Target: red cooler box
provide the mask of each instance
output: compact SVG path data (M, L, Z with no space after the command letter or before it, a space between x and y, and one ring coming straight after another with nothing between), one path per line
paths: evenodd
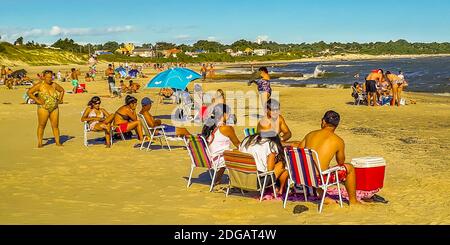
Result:
M356 177L356 190L369 191L380 189L383 187L384 183L386 162L382 157L364 157L352 159L351 164L355 167Z
M79 84L79 86L76 91L78 93L83 93L86 87L86 84Z

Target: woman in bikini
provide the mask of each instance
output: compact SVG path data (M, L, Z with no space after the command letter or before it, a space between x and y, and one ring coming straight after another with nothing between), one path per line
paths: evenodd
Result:
M138 136L138 140L141 141L143 138L143 131L141 123L138 119L136 112L137 103L137 99L133 96L127 95L125 99L125 104L116 111L114 118L114 124L119 127L115 131L124 133L129 131L134 130Z
M100 107L101 101L98 96L94 96L89 102L87 107L82 116L81 121L84 122L88 122L90 130L98 132L103 131L105 132L106 146L108 149L111 145L111 133L110 129L111 123L114 118L114 114L108 113L105 109Z
M391 105L395 106L396 103L399 107L400 105L400 99L403 81L400 77L396 75L391 73L390 71L386 71L386 77L389 82L390 82L392 90L393 97Z
M60 142L59 121L59 112L58 105L63 103L64 89L59 85L54 82L53 73L52 71L47 70L43 72L43 81L36 84L31 88L27 92L28 97L34 100L38 106L37 112L38 116L38 125L37 132L38 142L38 146L40 149L43 145L42 143L44 131L48 120L50 120L53 132L55 138L55 142L57 146L63 146Z

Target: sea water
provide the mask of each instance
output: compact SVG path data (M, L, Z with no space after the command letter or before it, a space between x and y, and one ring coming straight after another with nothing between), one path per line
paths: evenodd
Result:
M305 78L298 78L286 76L279 79L273 79L272 82L291 86L304 86L314 84L318 87L336 87L336 85L344 85L349 86L356 81L362 83L370 71L379 68L397 74L401 70L409 84L407 91L422 92L428 92L438 94L446 94L450 93L450 57L429 57L425 58L405 58L399 59L377 60L341 61L307 62L309 63L293 63L280 67L269 67L272 72L295 73L303 73ZM314 72L318 66L325 71L325 76L321 77L314 77ZM357 72L361 76L358 78L353 78Z

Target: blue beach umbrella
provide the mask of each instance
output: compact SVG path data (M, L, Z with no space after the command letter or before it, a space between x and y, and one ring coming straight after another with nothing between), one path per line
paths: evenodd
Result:
M172 68L158 74L147 84L146 88L174 88L184 90L191 81L201 78L201 75L194 71L186 68Z

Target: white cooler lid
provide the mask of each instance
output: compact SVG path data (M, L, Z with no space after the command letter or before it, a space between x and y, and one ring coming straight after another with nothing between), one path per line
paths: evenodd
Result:
M380 157L361 157L359 158L353 158L351 162L352 165L357 168L370 168L377 167L386 166L386 162L384 158Z

